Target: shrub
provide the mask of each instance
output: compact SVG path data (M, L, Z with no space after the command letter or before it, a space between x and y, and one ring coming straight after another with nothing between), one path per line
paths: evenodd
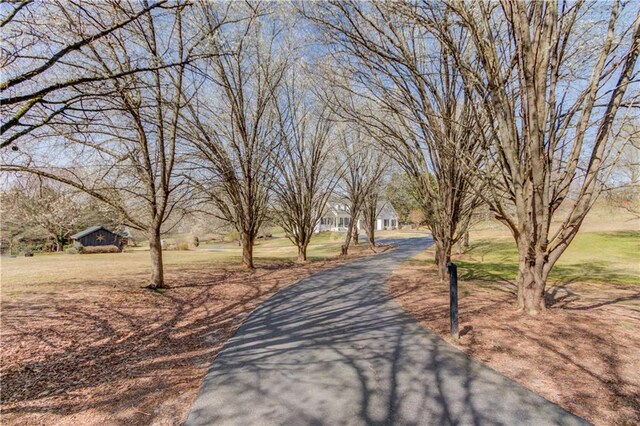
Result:
M188 234L183 234L176 238L174 243L177 245L176 250L186 250L188 249L181 248L183 244L187 244L189 248L194 247L199 247L199 238L192 233L186 233Z
M80 252L84 254L109 253L116 253L120 252L119 248L117 246L113 245L108 245L106 246L87 246L82 248L84 249Z
M235 241L239 240L240 236L238 232L234 230L232 231L230 231L225 237L225 241L232 242L230 241Z
M177 244L177 250L184 251L189 250L189 244L185 242L182 242Z

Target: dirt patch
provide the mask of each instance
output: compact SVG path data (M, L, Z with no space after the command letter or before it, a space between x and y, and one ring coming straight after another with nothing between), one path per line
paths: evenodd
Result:
M197 393L204 375L217 352L256 306L279 290L314 272L331 267L368 253L363 246L346 258L303 264L280 262L259 265L255 271L242 270L237 267L212 267L169 272L166 277L172 288L160 294L140 287L147 277L139 275L130 276L125 280L88 279L84 285L52 284L38 287L38 291L21 292L19 297L3 298L1 323L2 339L0 372L2 379L2 425L19 425L178 424L183 421Z
M439 283L434 266L407 264L392 276L388 283L389 289L394 298L419 321L463 351L569 411L597 425L640 425L640 287L636 286L574 282L553 287L548 298L549 310L536 317L530 317L514 311L515 289L512 284L481 281L461 282L459 287L460 339L454 342L449 333L449 304L448 283Z

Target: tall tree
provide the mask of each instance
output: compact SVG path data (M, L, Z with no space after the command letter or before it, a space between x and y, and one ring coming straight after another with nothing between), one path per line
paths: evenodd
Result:
M509 228L518 246L519 262L517 281L519 308L533 315L545 309L545 288L549 274L560 257L576 236L585 217L597 198L611 162L613 141L621 126L613 126L625 106L637 105L638 91L632 87L640 46L640 16L638 3L613 1L608 3L552 1L542 2L504 0L496 3L451 1L443 8L435 8L427 2L421 2L410 9L411 17L430 29L446 48L445 54L452 56L465 88L474 98L472 117L486 130L484 144L490 146L483 166L469 158L467 172L474 172L487 183L485 196L498 220ZM470 46L461 47L457 41L461 36L470 41ZM561 211L568 212L559 218Z
M412 4L390 1L372 3L355 1L320 3L310 8L305 14L325 30L333 55L343 71L332 72L334 85L341 88L331 100L343 117L358 123L402 167L410 178L427 224L431 230L436 246L435 256L441 279L445 279L453 245L464 235L472 212L480 200L476 191L478 184L472 182L462 163L470 160L480 161L483 146L478 135L480 130L471 119L471 103L452 57L421 21L410 19L406 9L413 10ZM464 37L460 37L452 41L462 49L467 42Z
M88 46L77 60L97 74L110 77L84 85L83 100L80 106L67 109L68 121L47 124L48 132L28 143L22 144L19 150L6 156L3 170L32 173L58 181L85 192L120 212L126 225L148 233L151 261L150 288L165 288L161 241L163 226L171 215L178 214L188 197L185 187L176 177L177 158L180 154L178 130L182 119L183 97L187 90L186 65L191 62L197 37L187 37L183 23L183 14L188 5L176 2L166 9L155 9L133 25L120 28ZM113 3L108 11L119 21L132 14L135 5ZM71 20L77 32L87 23L83 20ZM37 145L48 147L38 150ZM140 67L149 70L141 73Z
M216 206L217 215L232 225L240 235L242 247L242 263L249 268L254 268L253 247L260 228L266 217L270 192L274 178L274 163L282 144L277 135L276 92L284 77L288 62L286 48L281 42L281 25L274 16L274 4L249 2L226 4L202 2L199 7L203 18L202 32L206 35L207 51L211 58L201 72L203 82L197 96L187 103L189 126L188 131L195 149L192 161L195 168L192 182L202 196ZM235 22L218 31L225 19Z
M361 215L369 247L375 252L375 248L376 244L375 239L375 233L377 221L377 218L383 209L385 204L381 200L381 195L383 191L382 185L376 185L365 198L363 202Z
M389 166L389 160L372 146L371 141L364 134L363 130L354 126L350 126L343 129L340 138L341 144L339 148L340 152L338 158L341 165L340 179L337 187L342 197L347 203L350 218L344 242L342 246L342 255L347 255L354 236L357 236L357 222L362 212L363 206L368 198L379 191L383 175Z
M281 157L274 163L278 173L273 185L275 213L279 223L285 231L287 236L298 249L298 261L303 262L307 260L307 248L316 226L322 217L328 200L337 181L338 171L332 156L332 124L328 119L326 109L311 94L307 75L301 70L293 69L279 90L280 94L277 106L279 121L279 136L282 143Z

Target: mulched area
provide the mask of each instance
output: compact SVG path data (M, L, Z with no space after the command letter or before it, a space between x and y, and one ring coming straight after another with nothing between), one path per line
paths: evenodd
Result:
M279 290L308 275L365 254L365 250L357 250L358 254L343 258L305 264L279 263L259 265L254 272L235 267L186 270L167 273L171 289L161 293L140 288L147 276L133 276L124 281L102 281L89 283L85 286L59 284L47 291L29 293L14 300L3 300L1 322L1 371L2 425L77 425L120 424L124 425L179 424L184 420L206 372L217 352L256 306Z
M508 282L464 281L459 284L460 339L454 342L449 333L449 285L438 281L434 265L418 266L405 265L392 276L388 283L389 292L402 306L427 327L470 355L569 411L597 425L640 425L640 286L572 282L552 287L547 302L550 309L534 318L515 311L515 286Z

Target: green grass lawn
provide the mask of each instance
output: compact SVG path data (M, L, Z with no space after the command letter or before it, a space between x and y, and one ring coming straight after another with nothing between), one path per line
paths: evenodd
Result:
M580 232L555 266L550 275L550 281L564 284L576 281L587 281L599 283L640 284L640 231L628 230L624 231L596 232ZM513 280L517 273L517 252L515 243L512 238L500 236L495 238L481 238L471 242L471 249L465 253L464 259L457 260L462 279L503 280Z

